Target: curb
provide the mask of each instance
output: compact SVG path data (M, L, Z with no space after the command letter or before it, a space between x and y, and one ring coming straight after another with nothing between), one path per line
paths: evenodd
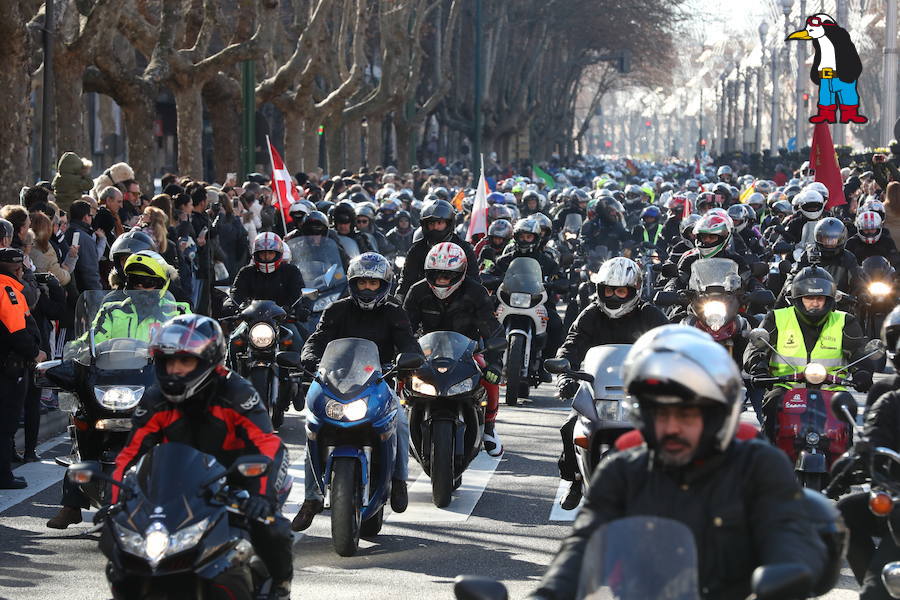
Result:
M57 436L62 433L65 433L70 420L71 412L64 410L56 410L41 416L41 419L38 438L38 443L44 442ZM19 428L15 435L15 443L17 448L22 449L24 445L24 428Z

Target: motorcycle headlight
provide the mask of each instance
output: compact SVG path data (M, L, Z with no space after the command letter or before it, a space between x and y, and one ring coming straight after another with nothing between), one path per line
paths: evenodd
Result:
M124 551L137 556L144 557L144 538L139 534L114 521L114 527L116 536Z
M321 297L314 302L313 306L313 312L323 312L329 306L337 300L340 294L332 294L325 296Z
M424 381L420 378L414 375L411 379L411 386L414 392L429 396L437 396L437 390L433 385Z
M119 411L125 411L134 408L141 400L144 390L144 386L98 386L94 388L95 396L99 404L108 410Z
M820 384L825 381L827 374L827 370L823 365L816 363L808 363L804 370L805 380L809 383L816 385Z
M144 540L144 554L152 567L156 567L164 557L168 549L170 542L170 537L166 528L162 523L156 522L148 527L145 533Z
M806 442L809 446L816 447L820 440L820 436L818 432L811 431L806 434Z
M206 518L190 526L179 530L170 536L169 546L166 554L175 554L191 548L197 544L201 539L209 526L209 519Z
M517 308L529 308L531 305L532 295L524 293L510 293L510 306Z
M275 329L268 323L261 322L253 325L249 331L249 338L251 343L254 347L262 349L267 348L273 345L275 340Z
M722 328L725 324L727 313L727 308L725 303L719 300L708 300L701 305L701 310L704 320L712 329L717 330Z
M450 387L447 391L447 396L452 396L469 392L473 390L475 385L473 378L468 378Z
M395 258L395 264L398 269L402 269L403 268L405 264L406 258L405 256L398 256L396 257Z
M615 400L597 400L595 403L596 409L600 420L607 421L622 421L627 420L625 413L626 408L622 402Z
M342 420L355 421L363 419L366 415L368 410L367 397L363 397L352 402L344 404L330 398L326 403L325 408L326 415L333 420Z
M891 287L889 284L879 281L873 281L868 286L868 292L872 295L881 297L886 296L892 292Z

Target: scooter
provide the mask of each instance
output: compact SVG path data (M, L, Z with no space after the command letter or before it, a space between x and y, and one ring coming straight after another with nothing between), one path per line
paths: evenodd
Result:
M394 363L383 372L377 347L373 341L357 338L345 338L331 341L326 347L306 399L306 433L309 458L316 482L325 497L325 506L331 508L331 531L334 550L343 557L356 554L360 537L372 537L382 528L384 506L389 499L397 445L396 426L400 407L396 395L385 380L397 371L416 369L422 365L423 356L412 353L400 353ZM279 364L300 369L300 356L296 353L279 353Z
M272 461L261 455L241 457L227 470L213 457L181 443L167 443L153 447L121 481L114 480L96 463L81 463L70 465L66 475L70 480L83 486L98 483L120 487L120 501L112 506L102 522L100 549L108 560L106 574L115 600L164 598L171 600L204 598L214 593L216 578L228 574L230 583L242 582L228 587L234 597L248 600L268 597L272 582L263 564L255 555L248 533L249 522L243 513L243 505L249 497L248 491L233 486L229 481L244 485L266 473ZM278 495L279 506L283 504L290 490L290 476ZM274 518L270 517L263 523L271 523Z
M498 350L505 346L504 340L500 340L501 347L479 348L476 342L456 332L438 331L421 336L419 343L427 359L421 368L403 382L402 399L408 410L412 454L432 480L432 498L436 507L445 507L450 503L452 492L461 485L462 473L481 451L486 403L485 391L480 382L482 374L474 359L475 354L485 349Z
M873 339L865 346L862 357L831 374L820 363L810 363L790 375L770 377L752 377L751 382L762 387L783 384L793 385L783 394L778 411L775 445L784 451L795 466L795 471L801 484L815 490L823 490L828 482L828 472L836 460L850 447L852 440L852 428L844 422L832 411L831 402L834 395L839 390L827 389L823 386L835 387L852 386L852 380L839 375L864 360L877 357L885 351L880 339ZM750 331L748 339L756 348L768 348L777 355L777 351L769 344L769 332L761 327Z
M571 406L579 415L572 434L581 482L589 481L597 465L610 451L619 437L634 428L627 415L627 405L630 397L625 391L622 375L622 366L631 344L610 344L592 347L584 358L582 371L573 371L567 359L548 359L544 361L545 369L550 373L569 376L581 381Z
M104 474L112 474L117 456L126 443L132 428L132 414L146 391L154 382L155 377L149 352L149 337L152 326L145 332L131 332L135 335L146 333L145 339L129 338L102 339L102 334L94 328L100 315L106 314L119 303L132 303L142 307L159 307L161 300L157 291L115 291L94 290L82 293L77 303L74 330L75 338L65 346L62 360L51 360L36 364L34 377L36 386L62 390L73 394L77 400L68 430L72 445L70 457L57 457L56 462L62 466L87 460L97 460ZM109 503L110 488L100 480L82 485L82 490L93 506L99 508ZM168 319L160 313L157 325ZM174 298L167 294L164 300L174 303Z
M518 257L511 262L497 291L498 305L496 316L506 332L507 348L504 359L506 367L506 379L505 402L509 405L517 405L519 397L528 398L531 388L540 385L540 350L545 344L548 316L545 304L548 298L544 285L540 264L535 259L528 257Z

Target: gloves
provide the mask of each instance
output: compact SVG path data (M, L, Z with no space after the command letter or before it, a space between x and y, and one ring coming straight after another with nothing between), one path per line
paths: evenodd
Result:
M311 312L309 308L303 306L299 306L294 309L294 317L296 321L303 322L307 321L307 320L311 314Z
M559 378L557 381L558 392L560 399L572 399L579 388L579 382L573 378L564 376Z
M245 503L243 509L245 516L250 520L264 520L268 517L272 516L274 512L271 502L267 499L261 496L253 495Z
M854 373L852 379L854 387L861 392L867 392L872 385L873 377L872 373L864 370L859 370Z
M494 384L498 384L502 377L502 365L495 363L490 363L484 368L483 377L488 383Z

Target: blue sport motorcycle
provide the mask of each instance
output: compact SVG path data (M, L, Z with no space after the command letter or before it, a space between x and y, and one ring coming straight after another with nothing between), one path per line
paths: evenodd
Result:
M317 484L324 495L326 507L330 506L332 539L335 550L340 556L353 556L357 549L360 536L367 537L376 535L382 527L384 506L389 500L397 446L397 421L400 408L397 396L385 380L395 371L419 368L423 361L421 354L399 353L394 364L382 372L378 349L374 342L356 337L331 341L327 346L307 395L306 435L311 465Z

